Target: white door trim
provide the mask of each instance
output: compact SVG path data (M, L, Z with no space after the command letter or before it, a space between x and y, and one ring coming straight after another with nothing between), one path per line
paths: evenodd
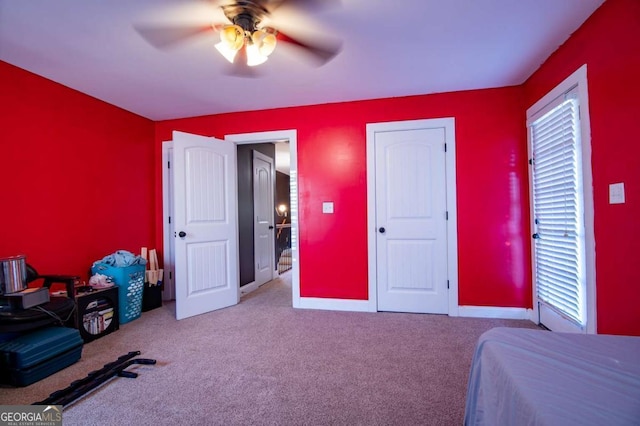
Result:
M174 275L174 242L175 240L172 235L173 229L173 223L170 222L170 217L173 216L173 186L172 175L170 172L169 164L173 161L173 141L163 141L162 146L162 181L163 203L163 268L164 270L162 300L175 300L175 285L173 281Z
M297 176L297 130L294 129L290 130L282 130L250 133L225 135L224 139L237 144L247 144L289 141L290 155L290 207L292 258L292 303L294 308L301 308L300 291L299 258L298 233L298 199Z
M368 310L372 312L377 311L377 299L376 226L375 149L375 133L380 132L403 130L412 130L426 128L441 127L445 129L447 153L445 161L446 173L446 191L448 218L447 225L447 274L449 282L449 293L448 316L458 316L458 269L456 179L455 162L455 118L445 118L403 121L380 123L368 123L366 127L367 134L366 145L367 167L367 199L368 273L369 280L368 285L369 302Z

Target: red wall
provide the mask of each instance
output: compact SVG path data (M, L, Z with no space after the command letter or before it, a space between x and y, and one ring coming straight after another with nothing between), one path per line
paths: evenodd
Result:
M527 108L586 62L588 85L591 134L593 184L595 218L597 313L598 333L640 335L640 271L637 264L640 252L640 171L638 159L640 155L640 3L636 0L607 0L564 45L556 51L524 85ZM626 204L614 205L608 204L608 184L624 181Z
M525 130L521 87L506 88L311 106L217 115L159 122L156 127L156 159L161 155L160 141L171 139L171 130L177 130L222 138L226 134L291 129L298 130L298 148L301 297L368 299L367 255L366 168L366 123L429 118L456 117L459 268L459 300L462 305L531 307L531 284ZM334 200L336 215L321 214L321 202ZM158 227L156 234L160 245L162 232ZM156 191L160 191L158 179Z
M154 241L153 122L8 64L0 61L0 126L2 130L0 178L3 187L0 214L0 257L21 254L41 273L76 274L86 279L89 268L94 261L119 249L138 251L141 245L151 245Z
M531 277L524 111L584 63L588 64L595 214L598 332L640 335L640 274L634 264L640 252L640 212L637 134L640 130L640 84L640 3L636 0L607 0L565 44L558 49L524 85L515 87L216 115L155 123L0 61L2 145L0 180L4 185L0 238L0 256L22 253L42 272L86 275L91 262L118 249L138 250L141 245L162 247L161 141L170 139L172 129L220 137L228 134L297 128L300 207L301 296L367 299L366 178L366 123L454 116L456 120L459 266L459 304L464 305L531 307ZM620 205L608 205L608 184L624 181L627 203ZM334 200L336 215L321 215L321 201ZM344 261L337 265L332 260L337 255Z

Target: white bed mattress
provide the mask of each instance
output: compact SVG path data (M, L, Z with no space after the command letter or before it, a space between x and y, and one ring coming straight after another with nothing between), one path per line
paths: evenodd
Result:
M471 368L466 402L465 425L607 425L640 425L640 337L603 335L584 335L560 333L539 330L508 328L495 328L483 334L477 344Z

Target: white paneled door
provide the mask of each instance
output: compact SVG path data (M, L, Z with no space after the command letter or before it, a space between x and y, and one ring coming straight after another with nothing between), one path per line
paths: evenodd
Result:
M238 253L236 207L236 144L212 138L178 132L173 132L174 152L173 172L174 182L175 276L176 298L176 318L181 319L237 304L239 300L238 273Z
M419 313L448 313L447 256L447 217L445 148L446 138L445 128L439 125L432 128L407 129L375 132L375 163L377 298L378 311L414 312Z
M254 226L255 285L259 286L273 279L275 269L274 264L275 251L274 236L274 160L256 151L253 151Z

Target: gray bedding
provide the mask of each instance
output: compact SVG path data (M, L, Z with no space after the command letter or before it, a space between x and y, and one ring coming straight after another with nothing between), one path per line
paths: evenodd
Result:
M640 425L640 337L603 335L579 335L527 329L507 328L495 328L481 335L477 344L471 368L466 402L465 425L631 425Z

